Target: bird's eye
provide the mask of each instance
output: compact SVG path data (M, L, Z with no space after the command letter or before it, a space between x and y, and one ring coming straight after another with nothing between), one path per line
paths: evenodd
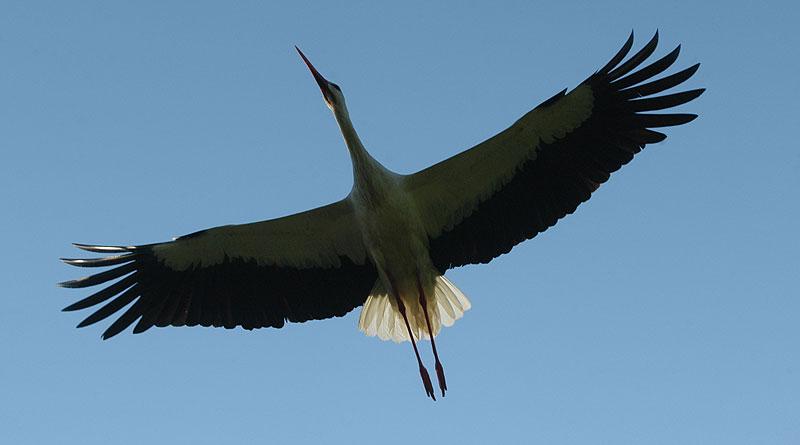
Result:
M340 87L336 84L334 83L330 83L330 85L341 93L341 91Z

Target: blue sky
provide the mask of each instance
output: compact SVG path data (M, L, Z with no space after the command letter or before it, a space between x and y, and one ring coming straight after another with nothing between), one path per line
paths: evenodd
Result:
M486 2L485 6L422 2L311 4L264 2L35 2L4 0L0 17L0 183L3 292L0 331L0 418L7 443L222 443L231 441L357 443L459 442L464 443L800 443L799 247L797 234L800 155L797 149L797 8L789 2L739 7L727 2ZM634 28L639 46L658 28L662 34L659 56L683 42L678 67L704 63L687 87L708 87L706 94L683 109L702 116L692 124L670 130L667 141L648 148L572 216L489 265L462 268L447 274L473 301L473 309L437 340L451 391L436 404L424 397L410 347L367 338L356 330L358 310L343 318L271 330L158 329L101 342L102 327L73 328L86 314L59 312L86 292L57 289L54 284L81 274L56 260L77 255L70 242L135 244L159 241L207 227L276 217L340 199L351 187L350 162L335 123L292 45L298 44L323 73L342 87L361 138L377 159L399 172L412 172L469 147L500 130L559 89L574 86L607 61Z

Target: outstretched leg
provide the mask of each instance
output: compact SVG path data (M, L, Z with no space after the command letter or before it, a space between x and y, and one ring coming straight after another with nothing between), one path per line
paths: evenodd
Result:
M422 307L432 347L433 354L435 359L435 368L437 373L437 377L442 396L444 398L447 387L443 368L438 355L433 333L427 309L427 299L426 299L421 281L418 276L418 282L419 302Z
M409 338L416 356L418 362L420 375L422 379L425 388L426 394L434 400L436 400L434 391L429 374L422 361L409 323L404 305L399 295L396 291L396 287L390 276L390 282L400 312L404 320L408 332Z

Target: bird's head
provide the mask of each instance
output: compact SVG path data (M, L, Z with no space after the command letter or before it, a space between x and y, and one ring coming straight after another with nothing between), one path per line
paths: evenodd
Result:
M323 95L325 101L329 108L335 111L336 110L344 107L344 97L339 86L329 81L322 76L299 48L296 45L295 48L311 72L319 87Z

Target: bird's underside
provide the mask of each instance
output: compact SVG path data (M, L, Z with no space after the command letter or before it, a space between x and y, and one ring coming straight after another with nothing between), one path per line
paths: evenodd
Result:
M102 285L99 291L63 309L71 311L102 305L77 326L81 328L118 314L102 336L106 340L134 324L133 333L143 332L154 326L207 326L251 329L342 316L363 304L359 327L364 333L398 341L411 340L423 371L414 339L434 338L442 325L449 326L471 306L465 296L443 276L449 268L487 262L554 225L559 219L571 213L617 170L648 144L662 141L667 136L653 129L688 123L697 115L661 112L698 98L703 89L661 94L691 78L700 64L657 78L677 60L680 47L655 61L644 64L657 47L658 33L640 50L625 60L633 44L633 35L607 64L567 94L565 89L530 111L507 129L472 148L417 173L407 176L388 174L363 148L351 124L340 88L324 79L304 56L340 126L353 159L355 184L353 193L341 201L306 212L257 223L216 227L162 243L137 246L101 246L76 244L80 249L107 255L100 258L63 260L72 266L111 268L80 279L60 283L62 287L79 288ZM393 193L375 193L367 200L358 198L360 191L377 185L391 177ZM381 210L399 200L405 203L399 220L380 220ZM387 244L376 240L405 236L400 227L411 227L407 242ZM442 395L446 387L440 361L435 353ZM433 398L429 377L425 391Z

